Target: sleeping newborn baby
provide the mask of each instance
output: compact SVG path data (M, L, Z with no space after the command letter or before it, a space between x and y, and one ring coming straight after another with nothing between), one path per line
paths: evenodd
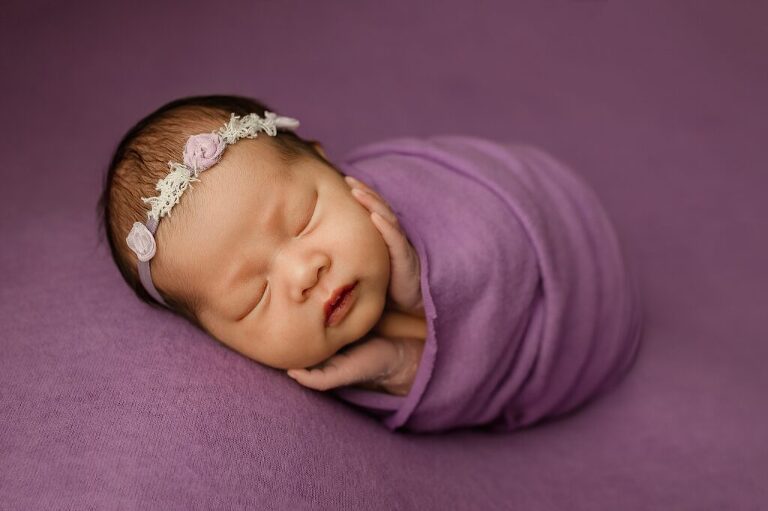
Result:
M641 317L636 288L625 268L615 233L591 189L560 162L534 147L507 145L466 136L391 139L359 148L338 164L328 161L321 145L297 136L298 120L273 113L263 104L240 96L204 96L174 100L143 119L124 136L112 159L100 203L112 255L124 278L142 300L174 310L229 348L255 361L285 371L301 385L333 394L379 417L388 428L427 432L475 425L505 432L571 411L613 386L629 370L639 344Z

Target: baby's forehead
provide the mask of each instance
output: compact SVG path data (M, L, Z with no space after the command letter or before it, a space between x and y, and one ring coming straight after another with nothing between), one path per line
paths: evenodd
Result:
M217 166L230 166L241 169L258 167L268 171L274 171L280 168L290 167L282 156L274 141L265 136L260 136L253 139L242 139L234 144L228 145L225 150L219 162L213 168Z
M283 161L271 146L255 139L244 139L227 147L219 162L198 174L199 181L190 182L179 203L174 207L171 218L167 222L175 225L167 235L175 239L164 241L170 245L182 244L184 250L192 250L186 244L195 243L200 239L214 239L221 226L235 225L247 216L253 215L267 219L276 218L288 201L284 199L300 188L301 184L290 165Z
M208 190L226 189L231 194L234 187L257 187L277 193L281 190L290 189L295 183L295 176L291 165L282 158L278 150L267 140L256 139L242 140L232 145L227 147L219 162L200 176L202 186Z

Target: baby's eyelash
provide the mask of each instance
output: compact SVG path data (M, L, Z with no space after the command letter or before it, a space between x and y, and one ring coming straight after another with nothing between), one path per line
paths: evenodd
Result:
M265 284L264 289L256 305L258 306L264 299L267 293L267 289L269 284L268 279Z
M312 206L310 207L309 212L308 218L299 232L299 235L305 231L311 222L316 208L319 197L319 195L316 190L315 195L315 199Z

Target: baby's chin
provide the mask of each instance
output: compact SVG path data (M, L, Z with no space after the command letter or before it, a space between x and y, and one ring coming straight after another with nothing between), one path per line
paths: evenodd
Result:
M338 354L346 352L354 347L368 341L374 333L374 328L384 316L384 312L389 309L391 305L388 300L381 299L382 305L374 308L374 313L377 309L379 312L371 315L369 321L365 323L362 329L362 333L342 343L338 350L333 354Z

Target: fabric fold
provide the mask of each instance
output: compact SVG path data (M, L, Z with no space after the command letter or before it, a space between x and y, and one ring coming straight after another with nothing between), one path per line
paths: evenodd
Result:
M637 286L623 257L619 240L603 207L586 181L557 159L535 146L497 142L472 136L444 135L425 138L403 137L365 145L350 152L338 166L343 173L361 179L387 199L421 260L421 284L428 334L416 377L408 396L395 396L347 386L331 390L336 396L379 417L387 428L433 433L463 427L483 426L495 431L510 431L572 411L615 385L632 366L641 339L642 313Z

